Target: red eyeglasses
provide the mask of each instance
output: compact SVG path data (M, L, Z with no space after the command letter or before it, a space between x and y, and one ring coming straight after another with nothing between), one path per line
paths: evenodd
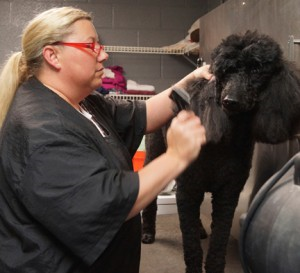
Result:
M56 42L51 45L60 45L73 47L81 49L84 48L90 49L92 50L98 55L100 54L101 50L104 50L104 46L100 44L97 42L88 43L84 43L66 42Z

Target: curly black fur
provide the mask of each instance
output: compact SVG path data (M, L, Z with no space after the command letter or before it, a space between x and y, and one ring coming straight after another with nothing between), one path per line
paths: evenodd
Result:
M240 194L249 175L255 142L276 143L282 142L292 137L300 117L300 73L292 64L283 59L283 54L278 44L268 36L259 34L255 32L248 31L243 35L232 35L223 40L212 53L211 71L215 76L215 81L207 83L204 79L190 84L187 91L191 94L191 108L199 116L206 129L208 142L202 149L200 155L183 174L177 178L177 191L176 196L181 230L183 237L184 258L186 265L186 273L198 273L202 271L203 252L200 245L201 229L199 222L200 213L199 209L204 197L205 192L212 192L212 230L208 252L205 263L205 273L224 273L225 259L227 245L233 218ZM160 148L158 154L154 147L160 147L164 141L161 133L159 137L153 136L150 140L146 138L147 146L147 162L152 160L164 151ZM153 219L143 218L144 222L153 222Z

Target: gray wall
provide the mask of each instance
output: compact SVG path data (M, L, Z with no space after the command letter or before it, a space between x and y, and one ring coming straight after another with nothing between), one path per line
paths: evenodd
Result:
M290 53L291 46L289 42L289 36L294 35L296 39L300 39L300 0L247 0L243 1L239 0L229 0L201 17L200 22L201 27L200 36L200 54L206 62L210 62L210 54L213 48L219 44L221 39L232 33L243 33L247 30L257 30L273 37L281 46L284 52L286 58L296 62L300 65L300 45L295 45L292 54Z
M36 1L30 0L0 0L0 63L2 64L7 58L11 51L20 50L20 39L23 27L36 13L55 6L76 6L93 13L94 17L94 23L100 36L101 42L107 45L130 46L148 46L152 47L169 45L184 39L190 27L194 22L198 18L221 3L221 0L76 0L71 1L43 0ZM150 84L155 86L157 91L160 91L176 81L196 67L182 56L168 55L130 54L110 53L110 58L106 65L119 65L123 67L125 71L125 77L136 81L142 84Z

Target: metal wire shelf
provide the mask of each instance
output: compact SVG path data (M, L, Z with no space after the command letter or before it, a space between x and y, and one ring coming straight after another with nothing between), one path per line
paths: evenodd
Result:
M106 96L109 96L115 99L130 100L146 100L153 96L154 95L141 95L131 94L133 95L127 94L118 94L110 93Z
M130 53L139 54L137 53L144 54L165 54L178 55L182 55L187 54L198 46L199 45L194 45L188 46L183 49L175 49L164 47L148 47L128 46L116 46L106 45L108 46L104 46L104 48L106 52L122 53Z

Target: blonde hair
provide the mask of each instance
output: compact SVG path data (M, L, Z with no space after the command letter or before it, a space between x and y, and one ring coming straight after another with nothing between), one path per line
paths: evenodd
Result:
M39 14L33 19L28 24L23 31L22 38L22 51L20 52L13 53L6 62L3 67L0 76L0 128L1 128L9 108L14 97L17 89L22 83L37 72L43 62L43 46L51 44L62 40L66 35L70 34L70 26L78 20L83 19L92 20L91 15L83 10L71 7L61 7L59 8L53 8Z

